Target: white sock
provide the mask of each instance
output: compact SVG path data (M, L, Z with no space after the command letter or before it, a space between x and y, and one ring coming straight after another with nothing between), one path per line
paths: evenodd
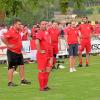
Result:
M70 68L69 72L73 72L73 68Z
M73 67L73 71L76 71L75 67Z

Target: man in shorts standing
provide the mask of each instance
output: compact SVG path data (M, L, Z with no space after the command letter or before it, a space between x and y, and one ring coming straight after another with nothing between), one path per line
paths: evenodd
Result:
M10 28L9 29L7 32L7 34L6 32L2 38L2 41L6 44L7 48L7 52L8 64L8 86L13 87L13 86L17 86L17 85L13 83L13 73L17 66L19 65L19 69L21 84L28 84L32 83L30 82L26 80L25 81L24 72L24 66L22 52L21 54L22 44L20 32L21 21L17 19L16 18L13 22L13 26Z
M68 28L67 29L65 32L65 36L67 48L69 53L69 72L73 72L76 71L75 67L77 52L78 54L78 45L80 41L78 29L76 27L76 23L77 22L73 21L71 22L71 26Z
M56 61L56 57L59 51L58 44L60 45L59 42L60 30L58 26L58 23L54 21L52 24L52 28L51 28L48 30L51 37L51 40L53 48L53 58L54 56L53 63L53 68L57 68L55 67Z
M38 77L40 89L40 91L46 91L50 89L48 86L48 81L50 72L51 72L53 61L53 52L52 48L51 39L50 35L46 28L47 21L46 23L46 21L42 21L40 24L40 30L39 30L37 35L36 36L36 40L37 54L38 72L39 70L38 75Z
M83 20L83 24L81 24L79 25L79 29L81 36L81 40L79 50L79 67L82 67L82 53L84 50L85 48L86 52L86 66L88 66L89 62L89 53L91 50L91 35L93 31L93 29L92 25L88 24L88 18L87 17L83 17L82 22Z

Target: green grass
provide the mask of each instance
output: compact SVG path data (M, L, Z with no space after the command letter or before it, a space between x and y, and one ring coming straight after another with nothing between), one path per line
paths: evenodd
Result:
M51 75L50 77L49 86L53 89L47 92L40 92L39 90L37 76L37 69L36 64L26 64L25 67L25 74L27 78L28 79L32 81L32 84L27 86L21 86L20 83L19 75L15 75L14 78L14 82L19 85L18 87L10 88L7 85L7 68L5 68L5 65L0 65L0 100L100 100L100 59L99 61L100 57L98 56L91 56L90 61L91 62L89 67L88 68L84 67L80 68L77 68L77 72L71 73L68 72L68 59L66 59L66 65L65 63L66 68L64 69L54 70Z

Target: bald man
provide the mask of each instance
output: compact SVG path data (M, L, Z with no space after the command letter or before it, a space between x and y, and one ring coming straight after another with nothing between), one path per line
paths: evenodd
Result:
M38 74L38 78L40 87L40 91L48 91L50 88L47 86L48 82L49 75L51 71L53 62L53 53L51 41L51 37L50 37L49 33L46 28L47 23L46 21L42 21L40 24L40 30L39 30L37 35L36 38L36 42L37 52L37 56L38 70L39 70Z

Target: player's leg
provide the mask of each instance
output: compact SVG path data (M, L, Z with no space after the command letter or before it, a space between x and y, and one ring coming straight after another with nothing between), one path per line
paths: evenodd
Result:
M24 72L24 65L20 65L19 68L20 80L24 80L25 79Z
M82 53L79 53L78 58L79 56L79 67L82 67Z
M17 85L13 83L13 75L15 68L17 64L16 59L17 59L16 54L8 50L7 49L7 53L8 63L8 86L17 86Z
M73 54L73 71L76 71L75 65L76 63L76 57L78 53L78 44L76 44L74 45Z
M56 69L56 65L55 67L56 63L56 54L53 54L53 65L52 69Z
M46 70L45 75L45 87L46 89L50 89L48 86L48 82L50 73L52 69L53 63L53 57L49 58L51 59L48 59Z
M84 41L81 41L81 43L78 47L78 53L79 61L79 65L77 66L82 67L82 51L83 53L85 46L84 48L85 44L84 46Z
M13 83L13 76L14 68L10 68L9 70L8 68L8 86L14 86Z
M90 41L87 41L86 50L86 66L90 65L89 64L89 53L91 50L91 45Z
M73 45L69 45L69 72L73 72Z
M88 68L89 62L89 53L86 53L86 65Z
M51 68L56 69L55 65L57 61L56 56L58 52L58 43L54 43L56 44L53 44L53 58L54 56L53 61L53 67Z
M22 54L20 54L18 58L19 71L20 76L21 84L31 84L31 82L29 82L29 81L25 79L25 75L24 72L25 74L24 69L24 63Z
M38 78L40 91L46 91L45 86L45 70L39 70L38 74Z
M47 91L45 88L45 75L46 69L47 59L45 54L43 54L37 53L37 57L38 69L38 78L40 91Z

